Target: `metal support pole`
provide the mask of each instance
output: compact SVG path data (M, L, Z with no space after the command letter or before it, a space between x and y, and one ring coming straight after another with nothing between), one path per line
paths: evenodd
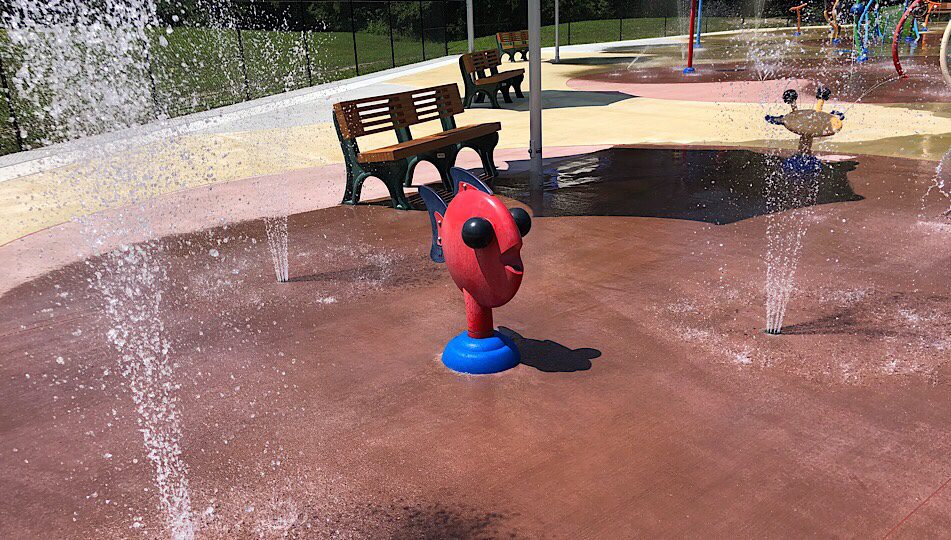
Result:
M444 45L444 53L447 57L449 55L448 38L448 28L447 5L447 0L443 0L442 5L443 23Z
M530 132L529 151L531 163L531 171L540 178L542 170L542 102L541 56L540 52L541 46L541 21L540 0L528 0L529 62L529 88Z
M425 33L423 19L422 0L419 0L418 5L419 21L421 34L422 54L422 58L424 62L426 60L425 37Z
M393 26L391 6L392 2L388 1L387 4L387 10L389 30L389 35L391 50L391 61L392 67L396 68L395 57L395 43L394 39Z
M306 26L304 22L305 20L305 12L302 3L298 4L299 8L300 25L302 34L303 48L306 70L308 86L313 86L313 77L311 63L309 55L309 34Z
M355 33L355 19L353 5L353 1L349 0L349 13L350 17L352 38L354 57L354 62L356 75L359 76L360 72L358 56L358 52Z
M153 103L153 111L156 119L161 118L162 114L162 110L158 96L157 84L153 66L153 59L149 47L149 43L147 40L144 45L143 52L148 72L150 84L151 95Z
M241 69L243 78L245 96L246 100L251 100L252 98L246 61L241 30L239 24L236 23L235 27L236 31L239 51Z
M25 147L16 113L14 108L13 91L9 84L2 61L2 55L0 55L0 84L5 95L9 114L9 118L15 133L15 138L19 151L24 151Z
M466 12L468 51L469 53L474 52L474 42L475 38L473 0L466 0Z
M553 62L556 63L560 62L560 54L559 31L560 27L559 10L560 0L555 0L554 11L554 33L555 49L554 58Z
M303 41L305 62L308 86L313 86L313 76L310 58L309 55L309 34L306 29L302 31L302 37Z

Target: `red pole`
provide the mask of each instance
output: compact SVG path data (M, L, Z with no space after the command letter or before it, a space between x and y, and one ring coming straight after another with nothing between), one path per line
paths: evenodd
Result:
M696 24L697 6L697 0L691 0L690 23L690 30L688 52L688 66L682 71L685 73L692 73L696 70L693 67L694 39L695 28Z
M494 328L492 310L479 304L467 291L464 291L465 304L467 320L468 334L470 338L481 339L492 337L494 333Z
M913 9L917 7L921 0L914 0L906 9L899 21L893 34L892 53L893 63L900 78L908 78L908 75L904 71L900 63L899 54L899 39L906 20Z

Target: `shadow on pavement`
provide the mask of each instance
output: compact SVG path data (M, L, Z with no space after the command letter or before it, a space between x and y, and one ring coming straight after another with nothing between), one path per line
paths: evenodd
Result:
M521 363L544 372L566 372L585 371L592 367L591 360L600 357L602 353L599 349L587 348L572 349L551 340L541 340L526 338L518 333L504 326L499 326L499 332L513 340L520 352L522 358Z
M529 206L537 217L592 216L619 216L668 218L726 224L769 213L771 206L767 204L767 190L769 182L787 182L779 173L784 156L744 150L690 150L614 147L596 152L556 159L546 164L544 185L531 188L527 162L510 162L511 169L519 172L501 174L493 186L496 193L515 199ZM853 201L864 199L853 191L846 176L858 166L856 161L824 162L817 204ZM774 192L786 192L786 187L773 185Z

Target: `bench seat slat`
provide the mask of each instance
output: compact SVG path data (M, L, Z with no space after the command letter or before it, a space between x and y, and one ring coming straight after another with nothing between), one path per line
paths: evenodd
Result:
M450 130L369 151L361 151L357 160L362 163L383 162L393 161L432 151L478 137L501 131L501 124L497 122L469 125L455 128Z
M512 79L524 75L524 69L518 69L516 70L506 71L493 75L476 79L475 82L477 85L492 84Z

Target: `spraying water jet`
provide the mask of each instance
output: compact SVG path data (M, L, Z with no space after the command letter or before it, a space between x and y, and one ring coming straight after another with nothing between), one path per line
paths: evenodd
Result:
M788 130L800 136L797 153L782 162L775 173L767 180L767 206L770 213L767 223L766 334L780 335L785 314L794 286L794 278L801 252L803 238L808 229L807 208L811 207L817 200L823 167L822 162L814 156L812 147L815 138L832 136L843 128L844 113L835 111L828 113L823 111L824 104L831 96L831 91L821 84L816 91L816 105L811 109L798 109L798 92L792 89L784 91L783 100L792 109L787 114L777 116L767 115L766 121L775 125L782 125Z

